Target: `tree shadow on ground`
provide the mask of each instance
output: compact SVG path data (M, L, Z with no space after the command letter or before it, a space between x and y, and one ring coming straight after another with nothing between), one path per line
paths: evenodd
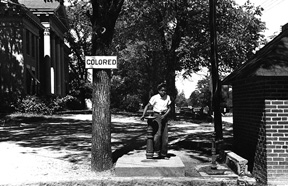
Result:
M6 118L4 124L0 125L0 143L5 141L14 142L18 145L27 148L31 148L32 150L22 153L37 153L38 149L43 149L55 152L66 152L57 158L75 163L90 162L91 140L91 120L70 119L59 116L48 117L44 116L33 117L29 116L19 116L21 117ZM146 136L147 124L132 116L122 115L117 115L112 123L111 134L111 146L113 154L113 161L114 163L122 156L134 150L145 150L146 146ZM207 157L211 155L211 139L212 133L211 126L204 123L187 125L185 127L174 126L170 126L169 149L173 150L194 152L200 155L190 155L191 157L200 161L206 161L200 156L205 156ZM226 148L231 146L232 136L231 125L224 125L224 132ZM176 121L181 126L181 121Z
M203 162L203 157L211 157L212 153L211 149L212 145L214 129L214 124L210 123L205 119L201 121L201 120L197 119L196 121L190 118L184 118L187 124L183 127L179 126L174 127L170 127L171 134L169 140L172 141L172 145L170 142L170 148L177 150L181 149L184 150L189 150L194 153L198 155L191 155L191 158L197 159ZM223 141L222 146L224 150L232 150L233 135L232 124L227 122L222 121L223 131ZM219 153L218 144L220 143L216 141L217 149L217 153ZM191 122L191 125L188 124Z

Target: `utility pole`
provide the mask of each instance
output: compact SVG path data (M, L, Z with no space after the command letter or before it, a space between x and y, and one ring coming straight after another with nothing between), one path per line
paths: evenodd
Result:
M216 141L221 140L223 139L222 122L220 107L221 88L218 71L217 49L217 44L216 23L216 1L218 0L209 0L209 9L210 9L209 13L210 33L211 54L210 58L211 62L211 67L212 87L212 107L214 115L214 121L215 139Z

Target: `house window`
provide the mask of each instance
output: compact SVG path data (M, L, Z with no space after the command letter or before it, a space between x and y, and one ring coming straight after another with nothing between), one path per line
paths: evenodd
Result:
M27 72L26 70L26 86L27 94L29 95L33 95L35 93L35 89L34 86L35 88L34 84L35 85L32 77L30 72L28 71L31 69L26 68Z
M30 54L30 33L27 29L26 31L26 52L29 56Z
M36 94L37 92L37 86L40 82L37 78L35 74L35 71L30 69L31 68L26 68L26 86L27 94L32 95Z
M37 52L35 52L36 48L35 46L36 46L35 40L36 42L35 35L32 35L31 39L32 37L32 57L35 57L35 53Z

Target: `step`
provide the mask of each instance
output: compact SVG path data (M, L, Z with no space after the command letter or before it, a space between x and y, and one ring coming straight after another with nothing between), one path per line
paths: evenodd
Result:
M185 175L185 167L180 157L175 156L171 156L168 160L164 159L146 159L145 151L137 151L123 156L116 161L115 172L116 176L123 177L129 177L133 176L137 177L142 176L157 177L184 177Z

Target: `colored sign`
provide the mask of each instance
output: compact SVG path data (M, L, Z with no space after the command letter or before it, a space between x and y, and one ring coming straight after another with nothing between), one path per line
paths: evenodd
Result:
M88 69L117 69L117 56L85 56L85 68Z

